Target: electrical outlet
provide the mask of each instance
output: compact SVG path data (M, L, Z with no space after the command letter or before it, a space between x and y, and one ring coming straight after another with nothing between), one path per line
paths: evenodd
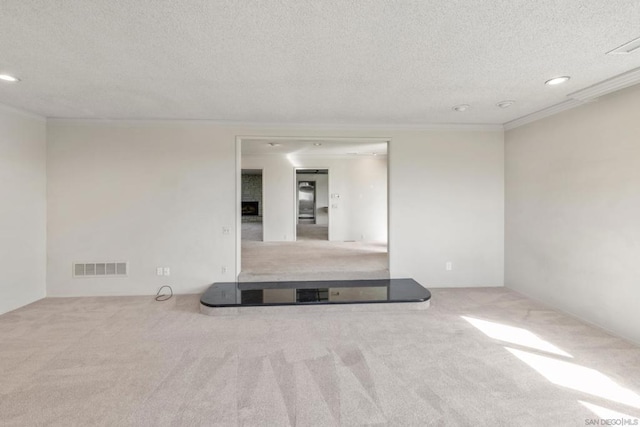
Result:
M222 274L226 274L227 270L226 266L222 266L221 268L221 272Z
M445 269L446 267L446 271L452 271L453 267L453 263L450 261L448 262L446 262Z
M170 276L170 268L168 267L164 267L163 272L165 277L166 276Z
M230 233L230 227L226 226L224 226L223 228L222 226L222 231L223 235L229 235Z
M156 272L157 276L162 276L164 275L163 270L163 268L161 267L157 267Z

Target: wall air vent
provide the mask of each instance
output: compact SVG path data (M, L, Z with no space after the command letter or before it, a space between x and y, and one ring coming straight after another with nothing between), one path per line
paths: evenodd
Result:
M73 263L73 277L79 278L86 277L123 277L128 275L128 262L93 262L91 263Z

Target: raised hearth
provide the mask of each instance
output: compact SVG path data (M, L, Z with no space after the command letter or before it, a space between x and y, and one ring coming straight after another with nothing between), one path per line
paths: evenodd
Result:
M347 304L411 303L424 303L430 301L431 293L413 279L376 279L374 280L345 280L311 281L263 282L229 282L215 283L209 287L201 297L201 311L207 314L212 314L211 309L218 308L280 306L313 306Z

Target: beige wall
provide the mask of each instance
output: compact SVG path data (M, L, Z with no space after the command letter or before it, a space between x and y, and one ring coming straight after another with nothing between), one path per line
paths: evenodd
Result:
M596 102L506 132L506 282L508 286L640 343L640 216L640 86L636 86L602 98Z
M152 121L148 122L114 122L49 120L48 125L48 155L49 215L48 246L49 264L47 284L49 295L153 294L162 284L171 284L177 293L200 292L213 282L234 280L236 273L236 217L237 177L236 136L326 137L389 137L390 268L392 277L412 277L427 286L501 286L503 282L503 224L504 218L503 131L397 131L243 127L225 126L209 122ZM73 279L70 274L72 261L126 260L130 262L129 278L107 279ZM170 266L173 274L168 278L155 276L156 266ZM445 261L454 261L454 271L445 271ZM222 234L223 226L232 228L229 235ZM221 266L227 266L227 274L222 273Z
M426 285L435 287L470 286L502 286L503 278L504 238L504 148L502 132L434 132L398 134L389 146L390 266L393 277L411 277ZM453 271L445 271L446 262L453 262Z
M0 106L0 270L2 274L0 280L0 314L14 309L44 297L46 293L45 277L46 271L46 129L45 119Z
M283 241L294 241L293 187L294 173L291 164L285 156L271 155L267 156L242 156L241 165L243 169L262 169L263 195L263 238L264 242Z
M222 230L235 224L235 163L234 134L197 122L187 124L167 122L135 124L121 122L65 124L48 121L48 263L47 287L49 296L72 295L121 295L154 294L161 285L170 284L176 293L200 292L213 281L232 280L235 260L235 238L233 234L225 235ZM129 276L125 278L99 278L73 279L70 274L72 262L96 262L106 260L129 261ZM171 277L155 276L158 266L171 267ZM221 266L229 268L226 275L221 274Z

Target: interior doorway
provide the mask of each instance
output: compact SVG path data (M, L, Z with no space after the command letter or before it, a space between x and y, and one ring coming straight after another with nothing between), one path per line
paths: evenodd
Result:
M329 170L321 168L296 168L296 199L295 207L296 229L296 240L316 240L329 241Z
M238 282L265 281L382 279L389 279L388 222L388 138L262 137L237 137L237 248L236 269ZM262 200L257 206L261 220L261 239L250 239L254 234L249 228L259 227L242 217L243 202L257 201L243 199L242 176L253 170L259 170L262 175ZM245 211L257 208L245 203Z
M241 233L243 240L256 241L264 242L263 211L263 169L241 169L241 224L242 228Z

